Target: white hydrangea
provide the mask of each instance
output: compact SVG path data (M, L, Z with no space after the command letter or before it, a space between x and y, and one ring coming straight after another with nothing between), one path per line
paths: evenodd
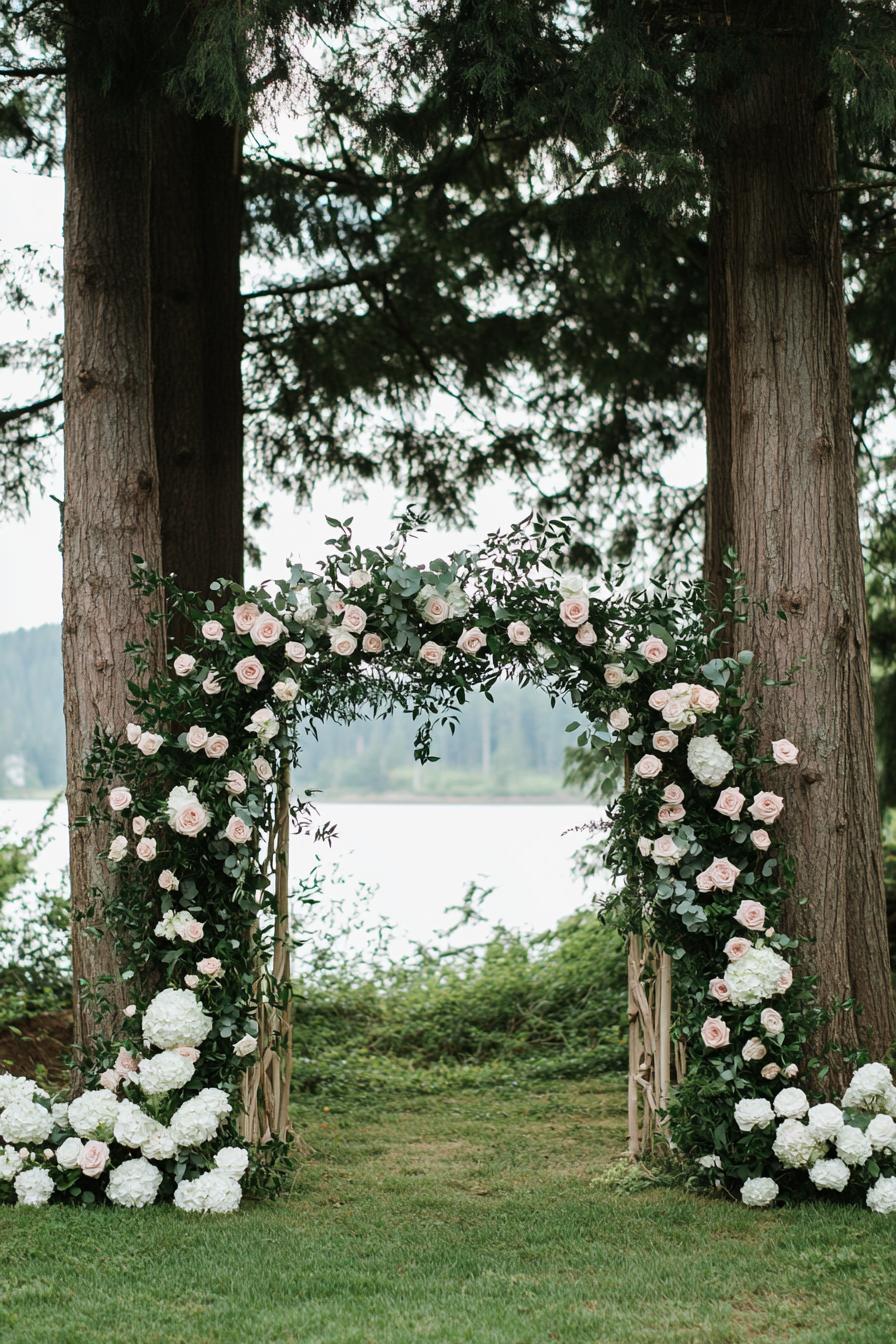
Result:
M841 1192L846 1186L850 1177L850 1169L840 1158L817 1160L810 1168L808 1173L810 1181L820 1190L830 1190Z
M719 787L733 768L734 764L732 756L722 748L716 736L712 734L700 737L696 736L689 741L687 752L687 763L691 772L698 781L707 786Z
M122 1100L119 1105L114 1127L114 1137L117 1142L128 1148L141 1148L153 1132L157 1122L137 1105L129 1100Z
M5 1142L18 1145L43 1142L48 1138L54 1126L51 1112L28 1099L11 1103L0 1114L0 1136Z
M232 1108L228 1095L221 1088L207 1087L196 1094L196 1098L213 1111L219 1120L231 1112Z
M161 1094L184 1087L191 1079L195 1071L195 1064L175 1049L163 1051L140 1062L137 1081L142 1091L149 1096Z
M141 1152L144 1157L157 1161L168 1159L174 1156L176 1151L176 1144L169 1130L161 1123L153 1122L153 1127L147 1138L141 1145Z
M130 1208L141 1208L152 1204L155 1200L162 1181L162 1173L150 1162L142 1157L127 1160L113 1168L109 1176L106 1192L108 1198L113 1204Z
M238 1182L222 1170L215 1169L204 1173L195 1179L180 1182L174 1193L174 1205L187 1212L227 1213L236 1211L239 1206L241 1198L241 1188Z
M774 1113L771 1103L765 1098L743 1098L736 1103L734 1110L734 1117L739 1129L743 1132L750 1132L756 1129L765 1129L774 1122Z
M839 1107L832 1103L820 1103L809 1108L807 1122L809 1128L814 1137L822 1141L829 1141L835 1139L837 1134L844 1124L843 1114Z
M34 1081L24 1077L5 1072L0 1072L0 1110L16 1102L26 1102L32 1100L36 1087Z
M185 1102L174 1112L169 1123L170 1134L178 1147L196 1147L210 1140L216 1134L220 1121L220 1117L215 1110L197 1096Z
M82 1138L108 1140L112 1138L119 1105L116 1096L106 1088L85 1092L71 1102L68 1108L68 1120L73 1130Z
M64 1125L67 1121L68 1103L64 1101L53 1103L51 1107L51 1114L56 1125Z
M19 1173L14 1179L14 1187L19 1205L35 1207L46 1205L51 1197L55 1187L51 1174L47 1170L37 1167L33 1167Z
M774 1111L780 1117L791 1119L805 1116L809 1109L809 1102L805 1092L800 1087L787 1087L778 1092L774 1100Z
M0 1152L0 1181L9 1182L22 1170L23 1161L17 1150L10 1145L6 1145Z
M236 1146L221 1148L215 1156L215 1166L237 1181L241 1179L247 1170L249 1159L249 1153L244 1149Z
M872 1145L866 1134L856 1126L844 1125L836 1135L836 1147L837 1155L846 1163L851 1166L864 1164L872 1155Z
M878 1111L887 1111L888 1095L893 1086L891 1070L881 1063L872 1062L862 1066L856 1070L842 1100L843 1106Z
M302 625L314 620L316 612L316 603L308 587L301 587L294 590L291 596L295 609L291 612L294 623Z
M896 1121L888 1114L881 1113L874 1116L869 1123L865 1132L874 1150L879 1151L896 1151Z
M789 963L770 947L760 947L752 946L741 956L727 965L723 977L729 993L729 1000L733 1006L745 1006L757 1004L771 997L778 992L779 981L790 972Z
M794 1168L808 1167L825 1155L825 1144L814 1138L807 1126L798 1119L788 1118L779 1125L773 1145L773 1152L785 1167Z
M191 990L168 988L156 995L145 1010L142 1024L144 1040L160 1049L168 1049L180 1046L196 1047L205 1040L212 1028L212 1019L204 1010L198 998Z
M778 1194L778 1185L773 1179L760 1177L747 1179L741 1187L741 1200L748 1207L765 1207L773 1203Z
M896 1177L880 1177L873 1186L869 1188L866 1198L867 1207L874 1212L882 1214L890 1214L896 1212Z

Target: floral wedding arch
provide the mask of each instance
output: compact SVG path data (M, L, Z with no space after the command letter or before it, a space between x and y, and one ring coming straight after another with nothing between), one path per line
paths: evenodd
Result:
M771 837L783 800L764 786L770 769L793 767L799 753L786 738L760 743L750 722L750 652L721 652L744 609L735 574L724 613L710 612L702 585L626 590L609 571L594 586L558 567L569 537L562 521L525 523L427 567L409 563L405 543L419 521L411 514L386 547L360 550L339 522L326 559L314 571L295 565L285 580L250 591L223 580L202 598L137 567L136 590L191 632L183 647L170 651L166 673L132 689L132 721L96 744L88 768L98 796L89 821L108 834L109 889L103 907L116 931L134 998L82 1066L88 1088L72 1101L54 1100L27 1079L0 1074L0 1193L26 1207L64 1199L142 1207L166 1197L186 1211L226 1212L238 1207L243 1191L274 1191L290 1161L289 1090L292 1049L288 851L290 829L312 830L314 810L291 790L302 737L324 719L349 720L402 708L419 720L415 755L427 760L434 725L454 723L467 695L511 675L573 705L578 744L615 758L628 780L610 809L605 861L615 881L604 908L629 935L629 1148L637 1156L660 1136L698 1182L737 1191L747 1205L823 1190L863 1197L878 1212L896 1210L896 1087L883 1064L860 1067L840 1105L813 1098L793 1083L818 1015L810 980L793 980L794 942L776 927L792 881L791 866Z

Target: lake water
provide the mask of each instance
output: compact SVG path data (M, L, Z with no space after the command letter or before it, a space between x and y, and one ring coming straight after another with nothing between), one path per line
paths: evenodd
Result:
M601 816L597 809L584 804L383 803L330 803L319 799L320 817L335 823L339 834L331 846L316 845L309 838L295 837L290 848L291 876L302 879L316 869L322 879L321 904L314 919L316 924L352 901L358 888L366 890L366 921L374 924L384 920L394 925L393 950L432 940L435 933L454 921L443 912L461 902L471 880L494 889L485 901L479 932L496 923L530 931L544 929L601 893L585 889L572 870L573 853L588 837L571 829ZM39 825L47 804L40 800L0 800L0 822L21 836ZM54 877L68 862L64 810L61 806L39 859L39 872ZM456 937L469 942L469 932Z

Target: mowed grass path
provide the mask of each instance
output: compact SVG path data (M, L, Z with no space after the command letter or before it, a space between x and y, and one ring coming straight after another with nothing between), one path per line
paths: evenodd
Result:
M732 1203L659 1188L628 1194L589 1183L619 1152L622 1143L623 1086L603 1080L491 1094L471 1092L327 1112L319 1100L306 1099L298 1117L313 1148L290 1195L275 1205L247 1207L238 1217L199 1220L162 1207L144 1212L0 1209L0 1339L6 1344L262 1344L575 1344L878 1344L896 1338L896 1221L845 1207L810 1205L788 1212L750 1212Z

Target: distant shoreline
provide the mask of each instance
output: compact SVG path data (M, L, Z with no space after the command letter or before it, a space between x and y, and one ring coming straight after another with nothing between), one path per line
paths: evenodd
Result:
M379 795L343 793L335 793L322 790L312 796L312 803L319 801L336 804L383 806L391 805L440 806L468 805L483 806L516 806L527 805L550 806L590 806L588 798L571 795L446 795L422 795L410 793L387 793ZM8 795L0 794L0 802L42 802L48 805L58 794L22 792Z

